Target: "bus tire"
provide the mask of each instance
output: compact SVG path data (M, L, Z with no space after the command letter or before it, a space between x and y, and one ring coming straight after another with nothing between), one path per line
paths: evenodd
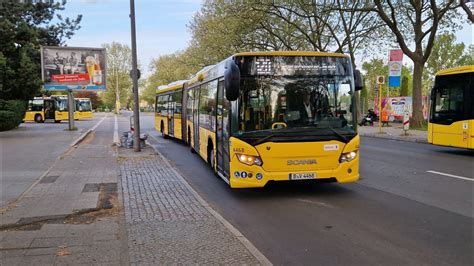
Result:
M41 114L36 114L34 118L35 122L39 123L43 123L44 121L42 118Z
M61 120L56 120L53 122L57 123L61 123Z
M208 141L207 156L207 160L209 165L214 172L215 166L215 157L213 147L212 141L210 140Z

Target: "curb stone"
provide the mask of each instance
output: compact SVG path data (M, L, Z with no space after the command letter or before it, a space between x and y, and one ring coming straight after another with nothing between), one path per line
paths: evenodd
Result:
M428 141L423 139L424 140L416 139L411 139L399 137L394 136L385 134L386 135L373 134L359 133L360 136L367 137L378 138L383 139L387 139L401 141L417 143L421 143L428 144Z

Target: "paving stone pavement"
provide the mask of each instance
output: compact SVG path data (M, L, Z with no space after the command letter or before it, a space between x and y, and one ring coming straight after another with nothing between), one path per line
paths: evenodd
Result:
M121 149L119 153L119 160L121 176L130 261L132 265L145 264L165 265L174 264L212 264L251 265L262 264L262 259L258 260L250 250L220 221L206 208L182 177L167 164L161 156L155 153L152 148L147 146L140 155L134 154L131 150Z
M379 133L379 128L377 123L373 126L364 126L358 127L358 131L361 136L380 138L395 140L405 141L412 142L427 143L427 131L416 130L410 129L406 136L403 130L403 125L399 123L390 123L390 127L382 127L382 132L384 133Z
M0 265L76 265L80 264L97 265L105 264L110 265L128 264L127 252L122 252L124 240L123 222L120 215L120 201L117 197L118 166L116 152L111 145L111 134L104 132L92 132L76 148L72 148L60 157L44 177L27 191L21 198L8 208L0 210ZM84 189L89 184L115 184L115 186L97 185L98 190L90 192ZM101 188L115 188L115 191L105 189Z

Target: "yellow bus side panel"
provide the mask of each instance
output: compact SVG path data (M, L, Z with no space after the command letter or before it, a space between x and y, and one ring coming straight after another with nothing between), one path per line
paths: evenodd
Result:
M91 111L81 111L83 112L78 112L77 116L78 118L76 119L89 119L93 118L93 112Z
M27 111L25 114L24 121L35 121L35 117L37 114L41 115L43 121L44 119L44 112L40 111Z
M469 120L469 125L468 123L469 129L469 141L468 148L470 149L474 149L474 118L473 120Z
M163 125L163 131L165 135L169 135L168 125L168 121L167 117L160 114L156 114L155 117L155 127L159 133L160 131L161 133L161 125Z
M215 133L209 130L202 127L199 127L199 143L200 141L199 153L202 158L207 161L207 159L208 153L207 155L208 141L210 137L214 147L214 154L215 156L216 146L215 137Z
M236 188L262 187L269 181L289 181L289 174L295 174L314 173L317 179L335 178L340 183L356 182L359 178L359 153L353 161L340 163L339 159L342 152L358 151L360 139L357 135L356 137L346 144L337 141L317 142L303 142L283 143L267 142L254 147L238 139L231 137L230 142L230 186ZM255 156L260 156L263 162L262 166L254 165L250 166L242 163L238 160L236 154L243 154ZM314 164L289 164L288 160L314 160L317 162ZM261 175L261 179L256 179L257 175ZM244 179L241 174L246 174Z
M459 121L453 123L449 125L431 124L428 128L429 130L428 134L432 136L432 144L444 146L448 146L462 148L469 148L470 142L471 137L469 133L473 123L472 121Z
M67 111L57 111L57 113L60 113L61 119L56 119L59 120L68 121L69 119L69 112ZM79 112L75 111L74 114L74 120L78 120L80 117Z
M175 114L174 123L174 137L178 139L182 140L182 136L181 123L182 122L180 116L178 119Z

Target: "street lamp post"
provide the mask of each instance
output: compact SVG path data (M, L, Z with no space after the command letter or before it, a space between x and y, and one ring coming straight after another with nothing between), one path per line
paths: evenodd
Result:
M134 0L130 0L130 8L131 30L131 35L132 57L132 73L133 87L134 109L134 151L139 153L141 149L140 146L140 135L139 112L139 106L138 83L137 59L136 42L135 19L135 13Z

